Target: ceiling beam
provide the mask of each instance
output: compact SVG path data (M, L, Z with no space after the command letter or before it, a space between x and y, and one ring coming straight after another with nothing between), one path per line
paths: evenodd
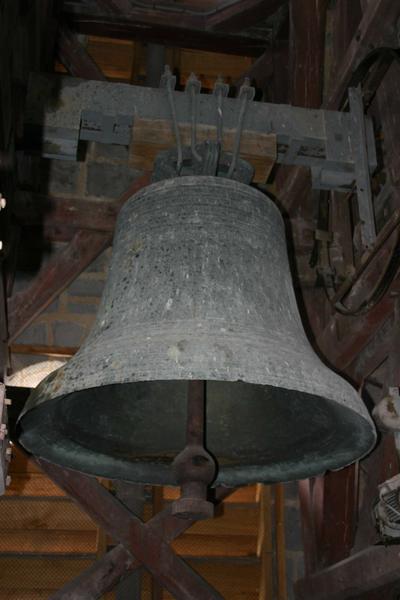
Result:
M137 21L143 24L154 25L170 25L173 19L175 26L185 29L205 29L206 22L205 18L201 13L195 14L178 6L170 10L154 8L150 4L148 8L136 7L128 0L97 0L96 2L100 10L98 14L115 14L123 18L126 18L132 21Z
M237 1L218 10L206 18L206 27L215 30L230 32L241 31L248 27L260 24L270 16L274 14L280 7L287 3L287 0L237 0Z
M258 56L266 50L268 43L265 39L214 31L209 31L199 28L185 28L180 17L173 19L170 14L167 19L157 21L144 17L142 13L128 16L116 14L100 15L86 14L76 12L72 13L64 12L64 16L71 28L80 33L120 39L135 39L147 42L158 43L169 46L225 53L242 56Z

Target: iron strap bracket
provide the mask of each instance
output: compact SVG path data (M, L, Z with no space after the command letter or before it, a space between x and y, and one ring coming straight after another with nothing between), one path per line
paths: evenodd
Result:
M79 139L110 142L110 130L114 136L113 143L126 143L129 124L126 120L136 118L160 120L171 119L170 103L165 102L165 89L156 89L119 83L92 81L50 74L32 74L29 84L25 122L26 148L38 152L47 157L76 159ZM249 100L244 127L248 133L275 133L277 141L277 162L311 168L314 189L351 191L356 183L361 186L361 169L373 171L377 164L372 119L359 113L355 124L355 113L324 110L316 110ZM241 99L227 97L227 87L221 82L217 82L213 94L196 94L196 124L215 128L216 113L223 97L223 124L225 129L236 129ZM174 85L170 86L178 126L191 123L192 113L186 92L174 91ZM358 157L355 149L362 135L363 155ZM104 117L107 126L95 124ZM96 120L88 120L94 113Z

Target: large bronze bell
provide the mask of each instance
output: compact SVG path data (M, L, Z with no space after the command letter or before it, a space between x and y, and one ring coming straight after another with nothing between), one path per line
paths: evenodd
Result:
M261 192L237 181L210 176L185 176L155 183L133 196L122 209L116 228L110 272L96 322L88 339L70 362L46 378L33 392L20 419L20 441L29 451L50 461L88 473L116 479L155 484L179 484L179 468L171 469L171 464L186 446L187 395L194 384L194 395L206 395L205 446L219 467L214 483L235 486L255 482L285 481L311 476L346 465L368 452L376 440L374 428L365 406L352 386L324 365L311 348L303 329L293 290L286 249L283 219L273 202Z

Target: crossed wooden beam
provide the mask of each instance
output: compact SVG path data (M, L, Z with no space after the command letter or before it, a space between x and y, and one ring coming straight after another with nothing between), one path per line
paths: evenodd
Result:
M49 600L96 600L116 586L120 581L137 569L143 566L150 572L152 576L178 600L223 600L222 596L182 559L174 551L169 544L191 526L196 521L180 519L172 515L170 506L157 514L145 524L93 477L62 467L38 458L37 463L46 474L78 504L87 514L115 540L120 543L75 579L51 596ZM216 502L220 502L234 491L234 488L216 488L215 496Z

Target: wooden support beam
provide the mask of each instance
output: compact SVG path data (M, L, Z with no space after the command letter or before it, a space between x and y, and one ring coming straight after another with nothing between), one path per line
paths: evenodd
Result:
M324 106L329 109L335 110L339 109L346 95L348 87L350 83L353 71L370 50L380 46L396 47L396 24L400 15L400 4L389 0L376 0L369 3L364 12L356 32L348 47L344 57L340 65L337 69L337 74L335 80L335 84Z
M112 241L112 232L104 233L80 229L75 234L71 241L65 249L59 252L44 265L34 280L26 289L11 296L8 303L9 333L10 341L14 341L23 330L103 251ZM150 179L148 174L136 179L118 201L121 206L127 200L135 193L150 183Z
M400 4L389 0L377 0L368 4L358 28L339 67L337 67L337 72L331 92L327 101L323 103L323 108L338 110L346 93L353 71L370 50L381 45L394 45L395 24L400 16ZM287 211L292 215L304 200L304 192L307 191L309 179L304 169L297 168L290 171L286 184L280 188L280 200ZM296 0L292 3L296 6Z
M117 15L88 15L84 13L63 13L72 30L85 34L121 39L132 39L181 48L186 48L218 52L242 56L259 56L265 51L269 44L265 39L244 36L239 34L235 34L191 28L187 29L182 26L182 21L179 15L174 20L170 14L163 17L164 23L158 23L153 20L143 19L143 15L137 14L129 17Z
M166 542L162 530L158 531L146 525L105 489L95 478L64 468L60 467L38 458L39 465L63 490L71 496L86 513L114 539L122 544L131 556L145 565L147 570L178 600L223 600L219 593L212 589L203 578L190 568L182 559L178 557Z
M385 585L398 583L400 576L400 554L398 546L372 546L330 567L315 574L309 578L301 580L295 584L295 592L296 600L345 600L358 597L362 594L375 590Z
M77 33L73 31L64 23L59 29L57 40L57 52L59 60L72 76L87 79L105 81L106 77L79 40Z
M273 600L274 577L273 560L272 518L271 496L271 486L259 484L260 498L260 515L258 549L257 553L261 560L261 575L259 596L259 600Z
M290 11L289 71L290 88L289 97L290 104L310 108L319 108L322 102L325 38L326 16L329 0L308 0L300 3L295 0L290 0Z
M291 0L290 5L289 77L289 100L291 104L308 108L315 108L320 106L322 102L323 75L326 17L328 0L308 0L303 4L295 0ZM277 176L277 183L279 199L281 204L291 217L295 216L295 208L301 207L302 215L306 212L309 205L308 199L311 191L311 180L309 170L303 167L281 167Z
M183 29L197 29L201 30L205 28L205 20L200 11L198 14L193 14L189 11L182 10L170 11L154 8L150 4L148 8L140 7L135 7L133 3L128 0L96 0L96 3L103 14L112 13L129 19L133 21L137 21L149 25L171 25L171 18L175 17L176 25Z
M33 281L26 289L11 296L8 303L9 333L10 341L14 341L27 326L88 266L104 249L110 245L110 237L101 233L80 230L76 232L73 238L66 248L56 253L41 269Z
M144 524L124 507L93 478L70 470L61 468L42 460L37 460L42 469L67 493L100 525L115 539L121 541L118 545L77 578L51 597L52 600L95 600L115 586L117 582L144 563L151 573L179 599L210 600L222 597L206 586L205 582L188 569L167 545L195 522L174 517L171 511L171 505ZM228 488L216 489L216 501L220 502L233 491Z
M276 542L277 584L277 600L287 600L286 561L285 525L285 498L284 500L285 492L283 484L277 484L274 486L275 492L275 520Z
M206 18L206 27L214 30L227 31L227 32L240 31L248 27L258 24L276 12L285 2L282 0L239 0L236 2L228 5L216 11Z
M112 233L114 231L115 223L121 204L118 200L93 200L48 196L25 192L19 192L14 202L13 211L18 222L23 226L32 226L39 225L44 229L56 226Z
M326 474L323 479L323 495L321 505L322 512L319 535L317 541L317 551L318 569L324 568L348 557L353 546L358 512L357 502L358 498L357 488L358 484L358 476L357 465L352 465L339 471Z

